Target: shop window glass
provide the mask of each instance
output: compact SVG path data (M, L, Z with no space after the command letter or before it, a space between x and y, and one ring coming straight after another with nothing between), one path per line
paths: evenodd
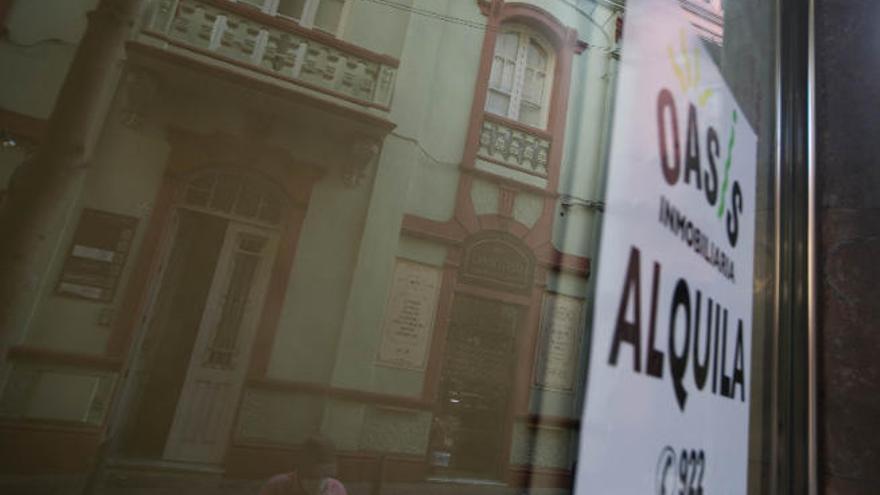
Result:
M71 467L87 457L77 479L97 493L285 493L289 490L359 494L568 495L576 484L581 442L608 440L583 436L590 359L608 360L608 349L594 349L595 278L613 257L597 248L612 221L632 230L632 219L609 215L605 194L615 121L657 122L655 98L618 109L618 95L653 81L652 64L674 64L668 83L681 96L714 65L737 106L732 122L747 123L756 136L755 238L753 298L747 468L747 495L772 495L774 394L776 291L775 198L777 10L774 2L667 1L700 37L683 51L677 41L659 60L628 59L624 32L632 6L664 2L581 1L367 0L159 0L151 3L152 26L167 26L168 41L146 28L127 38L126 77L104 93L119 94L103 126L80 203L129 219L127 233L89 231L46 255L46 272L56 277L55 254L68 247L76 285L101 291L113 279L116 298L101 303L48 293L56 280L40 280L27 332L0 380L0 420L25 449L59 445L53 466ZM695 115L706 116L722 83L707 93L679 97L677 145L669 132L662 142L681 156L682 179L704 203L710 183L724 188L727 151L752 135L688 124L690 97ZM647 325L668 326L650 313L654 267L645 253L641 267L640 311L621 311L627 321L640 319L643 331L639 377L665 386L675 408L673 385L647 374ZM720 320L725 309L707 291L693 298L694 321ZM57 471L6 481L27 484L15 494L60 490ZM685 480L700 458L659 465ZM9 44L20 68L40 53ZM624 142L635 149L655 150L657 134ZM689 226L692 237L671 236L692 255L701 239ZM620 72L638 68L642 79L622 88ZM217 55L211 45L242 48L237 59ZM705 475L725 469L725 461L713 455L705 465ZM697 490L652 486L645 493L703 493ZM654 411L633 394L631 414ZM696 392L688 369L692 405L711 391ZM717 168L694 168L697 155ZM619 360L632 364L629 346ZM692 52L708 53L696 65ZM38 461L22 472L40 472ZM26 83L39 91L39 77Z

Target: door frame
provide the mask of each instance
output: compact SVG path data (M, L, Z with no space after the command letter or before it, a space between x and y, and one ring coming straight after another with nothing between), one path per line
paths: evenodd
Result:
M522 383L523 369L527 370L527 376L532 377L534 363L533 354L535 346L535 317L540 314L540 307L535 308L535 300L540 301L542 291L535 286L531 295L518 294L467 283L459 279L453 286L448 288L449 294L448 305L445 309L446 314L442 328L438 328L435 337L443 343L439 346L431 345L440 354L431 357L437 361L431 377L433 394L440 394L439 384L444 372L444 359L448 334L448 326L452 320L452 313L457 299L461 296L472 297L515 306L523 311L514 336L515 359L510 377L511 381L510 394L504 417L502 440L499 446L498 463L497 471L491 481L509 482L511 465L510 461L513 439L513 430L517 417L525 415L523 408L527 412L532 379L528 378ZM427 459L429 470L434 470L430 463L430 450ZM435 415L439 408L439 403L434 410Z
M317 165L292 158L287 150L224 133L204 134L178 128L168 128L166 132L171 148L146 229L140 244L134 265L122 295L119 312L106 346L105 355L121 359L123 365L104 429L106 451L111 454L118 453L120 428L129 412L123 398L130 386L131 371L144 332L143 321L147 314L151 290L161 281L158 277L163 266L163 246L174 241L173 219L179 205L177 200L192 177L203 171L222 169L262 177L279 187L286 201L284 216L279 226L279 238L261 314L251 350L247 379L258 378L266 375L291 270L296 255L299 238L314 186L325 175L325 170Z
M171 425L166 437L162 458L171 461L175 461L172 455L178 447L172 446L172 441L183 420L186 393L195 378L202 351L212 336L211 328L219 315L221 308L218 304L218 299L229 286L233 259L236 250L235 243L236 234L242 232L250 232L266 236L267 242L264 264L259 269L249 291L256 296L254 302L258 305L251 310L257 313L249 316L253 327L246 338L249 342L242 341L241 370L236 372L241 374L233 377L232 408L221 422L221 428L229 431L229 438L224 439L218 458L222 460L231 438L241 393L247 377L251 356L250 352L259 326L261 311L264 306L272 271L273 262L278 254L278 231L235 219L227 219L227 226L196 335L183 380ZM190 208L179 206L177 210Z
M505 438L502 446L500 470L498 480L510 485L522 476L510 460L512 449L514 424L519 421L529 424L534 422L529 407L532 392L536 353L544 295L547 290L548 273L552 270L571 270L568 265L574 260L558 256L547 260L547 245L530 243L526 235L527 229L520 232L514 228L516 222L507 222L497 228L488 228L495 224L487 221L487 227L462 235L449 250L444 265L442 281L434 323L434 328L423 385L422 399L436 404L446 348L447 331L455 298L461 293L526 307L524 318L516 344L518 358L510 404L505 420ZM482 283L478 280L461 276L468 244L493 233L501 233L516 249L521 255L531 259L533 264L529 273L531 278L527 285L514 290L506 290L496 285ZM583 271L576 269L572 272L585 277L589 277L588 260ZM426 471L431 472L430 448L424 458ZM418 233L420 224L412 224L408 230Z

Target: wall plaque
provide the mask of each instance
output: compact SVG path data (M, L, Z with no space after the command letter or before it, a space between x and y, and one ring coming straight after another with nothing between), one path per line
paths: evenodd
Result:
M583 300L577 298L556 294L545 294L541 322L541 339L537 360L535 381L537 386L549 390L572 391L578 363L578 355L582 325Z
M408 369L419 370L424 369L431 335L442 276L440 269L414 262L398 259L395 265L391 287L384 318L382 339L377 359L378 364Z
M85 208L82 212L66 260L62 269L56 290L56 294L90 300L108 302L112 300L128 254L138 221L138 218Z
M488 231L472 236L464 247L464 259L461 271L461 281L501 290L520 292L530 292L533 281L535 261L534 256L528 248L519 238L503 232L493 231Z

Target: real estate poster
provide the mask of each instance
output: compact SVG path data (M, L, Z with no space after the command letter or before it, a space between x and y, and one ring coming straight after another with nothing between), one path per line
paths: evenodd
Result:
M599 252L596 295L588 379L576 483L576 493L665 494L690 493L746 494L752 325L753 259L755 211L756 137L707 50L673 0L631 0L627 6L608 175L606 209Z

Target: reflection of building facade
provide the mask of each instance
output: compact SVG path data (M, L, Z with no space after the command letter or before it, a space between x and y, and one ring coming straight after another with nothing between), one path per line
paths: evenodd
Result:
M315 430L332 437L342 452L342 476L352 479L420 480L433 477L495 480L514 485L569 486L580 410L578 378L583 375L585 302L601 183L599 172L606 142L617 14L603 2L271 0L151 0L125 50L126 60L76 212L58 234L57 254L45 253L46 272L8 352L0 408L5 466L14 473L79 473L92 469L102 439L109 439L107 466L180 467L191 463L233 477L261 477L287 468L298 445ZM13 2L5 20L11 41L21 33L42 33L32 49L4 42L0 58L19 67L3 102L3 125L17 141L39 143L39 130L72 52L68 48L82 30L83 14L67 3L49 23L30 2ZM51 75L27 61L28 49L59 60ZM2 173L8 176L27 148L19 145L4 152Z
M717 45L721 45L724 37L724 10L722 0L680 0L680 4L685 15L689 21L696 29L698 34L703 38Z

